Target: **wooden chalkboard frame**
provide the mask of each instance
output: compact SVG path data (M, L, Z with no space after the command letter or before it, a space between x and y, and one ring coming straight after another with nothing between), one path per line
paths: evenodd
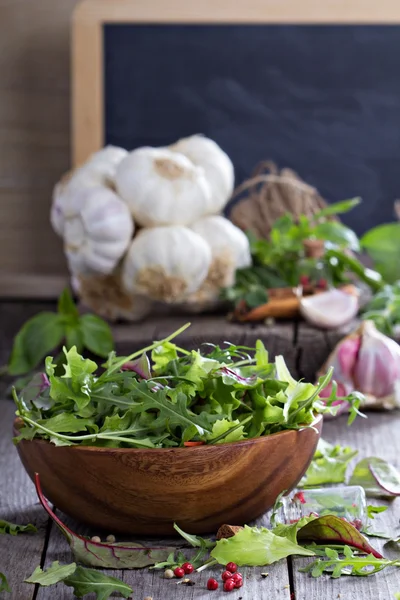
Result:
M84 162L89 155L104 146L103 50L103 26L110 23L183 24L353 24L393 24L400 23L400 2L396 0L382 0L378 3L374 0L301 0L247 0L243 3L236 0L204 0L200 3L188 0L84 0L76 8L73 15L72 34L72 165L76 166Z

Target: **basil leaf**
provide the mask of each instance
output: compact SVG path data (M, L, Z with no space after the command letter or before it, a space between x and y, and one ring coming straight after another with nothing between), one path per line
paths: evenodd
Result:
M84 346L97 355L106 358L110 352L114 349L114 344L111 330L108 324L101 318L91 314L85 314L80 319L80 325L82 333Z
M313 234L316 238L329 241L340 246L349 248L355 251L359 251L359 241L356 235L352 230L338 222L334 221L329 221L318 224L313 230Z
M57 314L49 312L43 312L28 320L21 329L14 340L14 344L8 366L8 372L12 375L20 375L32 370L41 362L46 355L55 348L60 345L64 336L63 318Z
M77 321L79 318L79 313L68 288L65 288L61 294L58 301L58 313L64 315L71 317Z
M374 262L374 268L380 273L387 283L393 283L400 278L400 262L398 258L400 255L400 223L391 223L378 226L367 232L361 239L361 245L367 252Z

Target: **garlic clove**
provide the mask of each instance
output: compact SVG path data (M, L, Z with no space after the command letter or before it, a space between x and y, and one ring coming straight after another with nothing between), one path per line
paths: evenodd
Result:
M162 148L145 147L134 150L118 165L116 176L116 184L119 195L126 203L134 217L140 225L148 227L173 224L184 225L191 223L210 211L211 192L202 168L196 166L184 155Z
M191 160L196 165L201 166L204 170L206 178L210 186L212 195L212 207L210 213L215 214L219 212L225 207L233 192L234 186L234 171L233 164L229 157L219 146L215 141L202 135L198 134L179 140L168 148L171 150L183 154Z
M234 269L242 268L251 265L251 258L250 247L248 239L244 232L237 227L230 221L224 217L217 215L204 217L191 225L191 229L203 237L210 246L213 258L217 259L219 258L228 257L233 265ZM226 287L231 284L223 284L222 281L220 287Z
M300 311L302 315L307 321L316 326L322 328L331 329L340 327L346 324L356 316L359 308L358 298L354 295L338 289L333 289L325 292L306 297L300 298Z
M134 224L128 208L118 197L115 193L105 187L92 187L68 193L68 201L65 206L64 239L64 248L68 261L70 269L73 274L82 274L95 273L108 274L113 271L129 246L134 230Z
M358 359L354 371L354 385L365 393L379 398L391 395L394 391L394 382L400 381L400 348L399 344L378 331L372 321L365 321L363 324L361 347L358 355Z

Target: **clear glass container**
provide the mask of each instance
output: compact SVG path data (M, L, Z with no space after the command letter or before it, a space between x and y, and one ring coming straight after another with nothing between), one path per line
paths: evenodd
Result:
M280 512L277 516L277 521L288 523L294 522L303 517L311 515L320 516L328 514L332 514L339 517L344 518L354 525L357 529L361 529L367 525L367 509L365 492L363 488L359 486L341 486L337 487L329 487L318 489L314 489L296 490L287 496L282 498L282 508Z

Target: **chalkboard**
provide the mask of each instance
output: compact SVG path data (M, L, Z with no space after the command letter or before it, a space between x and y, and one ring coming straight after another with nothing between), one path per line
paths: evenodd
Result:
M400 26L370 26L184 25L112 25L104 26L105 84L105 142L132 149L142 145L163 145L193 133L203 133L214 139L234 161L237 183L249 176L256 163L263 159L272 159L282 166L290 166L331 201L357 196L363 197L363 206L344 218L359 234L378 223L393 220L393 203L400 193Z
M163 145L193 133L203 133L214 139L234 161L237 183L249 176L256 163L263 159L272 159L282 166L290 166L331 201L357 196L363 197L363 206L344 218L359 234L378 223L393 220L393 203L400 193L400 26L374 26L186 25L126 25L110 24L104 28L105 86L105 142L132 149L142 145Z

